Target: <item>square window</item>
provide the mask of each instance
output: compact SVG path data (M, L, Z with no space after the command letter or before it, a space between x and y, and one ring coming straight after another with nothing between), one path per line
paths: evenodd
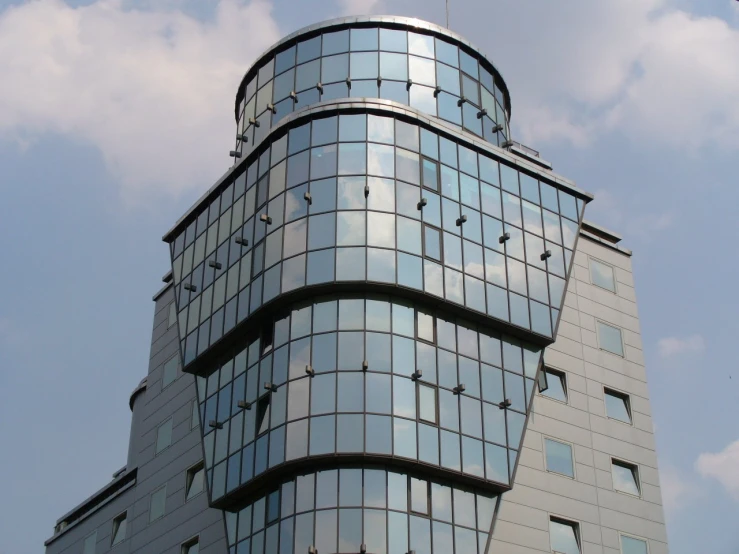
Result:
M172 418L170 418L162 424L157 428L156 453L157 454L171 445L172 433Z
M613 267L612 267L594 259L590 259L590 268L591 282L595 285L615 293L616 291L616 287Z
M164 486L152 493L150 497L149 520L150 523L164 516L165 512L166 498L166 486Z
M163 366L162 377L162 389L166 388L170 384L177 379L178 373L179 360L179 356L176 355L168 360Z
M199 554L199 538L195 538L190 540L183 544L181 548L181 554Z
M116 517L113 521L112 538L111 547L123 541L126 537L127 517L127 513L125 512Z
M186 480L186 496L185 501L188 501L199 494L204 491L204 465L201 463L187 471Z
M422 383L418 383L418 408L419 420L436 425L438 423L437 398L437 391L436 387L428 385Z
M96 550L97 538L97 530L90 535L85 538L83 545L83 549L82 554L95 554Z
M545 449L546 467L547 471L561 474L569 477L574 478L574 467L572 449L570 445L547 438L545 438Z
M621 543L621 554L648 554L648 545L646 541L625 535L620 535Z
M609 389L604 390L605 408L607 417L621 421L625 423L631 424L632 422L630 406L630 400L628 395Z
M559 554L580 554L579 535L579 525L574 522L554 518L550 518L550 545L553 552Z
M638 473L638 466L620 461L612 460L612 467L613 485L615 490L638 496L640 492Z
M427 257L438 261L442 261L441 250L441 233L439 229L424 224L424 234L423 238L424 254Z
M599 321L597 323L597 327L600 349L601 349L622 357L624 356L623 342L621 329Z
M541 392L542 395L563 402L567 403L567 398L566 375L561 372L547 368L543 370L546 375L547 388Z

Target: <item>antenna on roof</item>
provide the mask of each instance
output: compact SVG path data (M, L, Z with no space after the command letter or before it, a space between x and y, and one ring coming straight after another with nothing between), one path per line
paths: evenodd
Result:
M449 0L445 0L446 12L446 26L449 30Z

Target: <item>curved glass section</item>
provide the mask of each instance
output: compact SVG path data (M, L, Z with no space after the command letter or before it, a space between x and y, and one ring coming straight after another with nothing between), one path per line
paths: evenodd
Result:
M198 394L204 439L205 460L213 502L286 463L334 455L362 454L408 459L430 467L508 486L518 451L542 351L519 340L456 319L434 309L385 296L331 296L296 305L284 315L265 324L260 335L236 348L208 377L198 377ZM506 409L501 404L510 401Z
M410 474L393 471L380 466L337 467L323 471L302 474L277 484L267 493L243 507L240 512L226 512L227 539L231 553L308 553L312 547L321 554L362 551L377 554L416 552L420 554L435 552L474 554L484 554L498 498L448 483L429 480Z
M177 287L180 333L186 366L239 323L282 294L302 288L338 282L384 283L420 292L432 299L442 299L551 339L558 319L583 205L581 200L536 177L410 121L373 114L345 113L297 124L266 146L172 243L174 283Z
M289 113L318 102L343 98L377 98L393 100L454 124L496 145L502 145L509 137L505 95L501 84L476 56L448 39L404 29L375 27L331 30L301 41L279 51L265 62L245 85L243 96L238 107L236 151L246 154L259 144L274 126Z

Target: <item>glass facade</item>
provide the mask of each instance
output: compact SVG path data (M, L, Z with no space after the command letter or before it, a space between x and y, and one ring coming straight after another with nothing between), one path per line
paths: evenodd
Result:
M511 488L544 347L554 340L587 196L548 171L497 148L509 139L510 98L498 71L468 44L443 30L421 29L395 21L353 24L344 20L295 34L263 56L247 74L237 96L237 164L165 237L170 247L183 371L195 374L204 459L187 486L197 495L201 474L211 505L224 510L230 554L280 554L292 552L484 553L500 493ZM330 102L351 97L391 99L395 102Z
M381 457L407 458L432 467L508 486L515 463L541 354L540 349L496 332L477 327L420 306L379 296L356 297L326 297L295 306L285 316L270 322L248 346L234 353L208 377L199 376L197 382L204 433L205 460L212 500L216 501L275 467L309 458L337 454L374 454ZM507 399L512 403L507 410L498 405Z
M556 328L584 202L555 186L433 131L393 117L354 113L325 117L297 125L265 144L262 152L242 168L223 192L201 207L198 216L172 241L173 271L177 291L180 332L185 366L239 323L282 294L313 285L347 281L381 282L419 291L431 297L441 298L551 339Z
M227 536L231 554L308 552L311 546L319 552L360 552L361 546L365 544L365 551L378 554L415 552L421 554L436 552L484 553L498 497L448 483L425 479L377 466L352 466L301 474L273 486L270 491L251 502L238 511L226 513Z

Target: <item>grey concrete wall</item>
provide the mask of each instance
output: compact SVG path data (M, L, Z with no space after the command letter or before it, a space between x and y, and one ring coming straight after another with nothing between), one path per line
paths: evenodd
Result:
M550 551L549 518L554 516L577 522L580 528L581 550L584 554L619 554L621 533L647 540L650 554L664 554L668 552L648 391L630 257L581 235L556 342L545 351L545 365L566 373L568 396L567 404L536 394L513 490L504 495L488 554L531 554ZM575 464L575 479L548 472L545 465L544 436L572 444ZM615 457L638 465L642 493L638 497L614 490L610 460ZM607 418L605 413L604 386L631 395L632 425ZM625 357L620 357L600 349L596 329L596 319L622 329ZM617 282L615 294L590 283L589 258L594 258L613 267Z
M96 531L96 554L111 552L123 554L134 553L155 553L180 554L182 543L195 536L199 536L201 553L226 553L225 533L222 512L208 508L206 494L201 494L185 503L186 471L203 458L198 428L192 426L192 413L196 396L194 378L190 375L179 372L177 379L162 390L162 365L178 352L177 325L168 326L169 304L174 300L171 287L156 299L147 388L136 401L136 417L131 430L139 430L131 438L131 459L137 461L138 471L136 484L54 538L47 548L47 554L81 554L85 537ZM166 485L165 516L149 523L149 510L151 493ZM173 418L172 444L157 455L155 451L157 427L169 417ZM111 548L113 518L128 510L126 540Z

